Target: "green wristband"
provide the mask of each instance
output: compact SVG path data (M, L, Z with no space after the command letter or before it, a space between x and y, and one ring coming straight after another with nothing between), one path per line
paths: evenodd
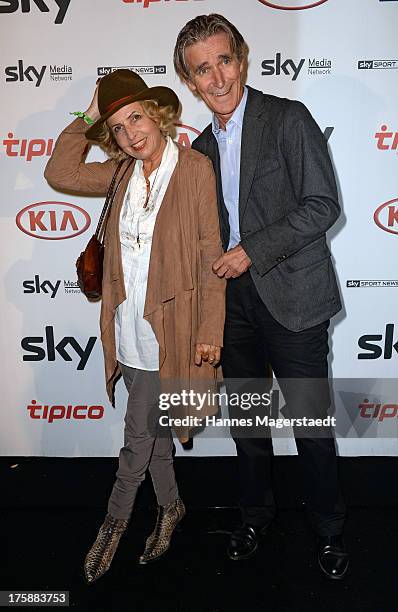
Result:
M86 124L90 125L94 124L94 120L92 119L87 115L83 112L78 111L69 113L83 119L84 120Z

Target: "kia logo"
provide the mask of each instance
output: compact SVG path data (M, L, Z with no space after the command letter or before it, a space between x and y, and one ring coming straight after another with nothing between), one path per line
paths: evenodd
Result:
M374 220L377 226L381 229L387 232L394 234L398 234L398 199L394 199L386 202L377 208L374 214Z
M282 10L301 10L313 8L324 4L328 0L318 0L309 4L308 5L308 0L278 0L278 2L272 2L268 0L258 0L263 4L271 8Z
M196 139L201 133L200 131L193 127L180 123L176 123L175 125L177 129L177 143L185 147L190 148L192 141Z
M91 221L89 214L79 206L63 202L53 201L46 201L32 204L24 208L17 214L16 223L19 229L26 234L36 238L50 240L61 240L75 237L86 231L90 225Z

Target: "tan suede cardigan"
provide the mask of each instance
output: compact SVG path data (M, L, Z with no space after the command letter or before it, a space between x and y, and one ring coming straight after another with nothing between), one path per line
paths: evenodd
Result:
M209 159L194 150L179 147L179 157L156 220L152 244L144 315L154 330L160 349L160 375L162 379L174 380L200 387L215 379L215 369L207 363L197 367L194 362L195 343L204 343L222 346L225 311L225 281L213 274L211 265L222 254L216 198L215 176ZM105 162L83 163L88 143L84 135L88 127L82 119L76 119L61 133L45 170L45 177L53 188L89 194L105 195L117 164L112 159ZM119 218L125 194L134 165L132 164L120 185L114 201L106 230L102 302L100 321L101 337L104 355L107 392L112 402L114 382L120 372L116 358L114 317L116 307L126 299L119 234ZM216 411L209 408L202 416ZM187 409L187 413L198 415L195 411Z

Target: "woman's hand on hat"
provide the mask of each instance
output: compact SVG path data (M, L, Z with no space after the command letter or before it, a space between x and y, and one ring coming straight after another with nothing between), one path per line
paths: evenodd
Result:
M213 345L199 343L196 344L195 357L195 364L200 366L202 362L208 362L215 367L220 361L221 355L221 347Z
M85 112L86 115L91 118L94 122L98 120L100 118L100 114L98 106L98 90L100 79L98 79L97 82L96 87L93 98L88 108Z

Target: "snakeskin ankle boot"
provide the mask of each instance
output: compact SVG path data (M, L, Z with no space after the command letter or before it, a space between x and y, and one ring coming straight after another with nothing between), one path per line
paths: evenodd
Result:
M107 514L97 536L96 540L87 555L84 564L84 570L85 578L88 583L92 583L102 576L109 568L119 543L120 538L126 529L128 524L128 520L113 518L111 515Z
M144 552L139 561L140 564L146 564L156 560L161 556L169 549L172 535L178 524L186 514L185 506L179 497L175 501L164 506L158 506L158 512L156 525L154 530L147 540Z

